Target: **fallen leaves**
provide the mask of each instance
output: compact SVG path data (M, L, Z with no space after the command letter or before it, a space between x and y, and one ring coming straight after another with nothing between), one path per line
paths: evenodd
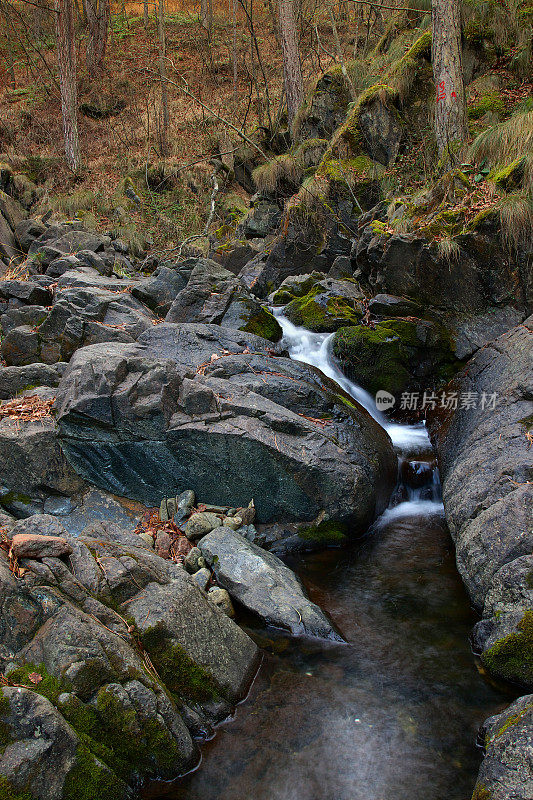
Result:
M192 548L192 544L174 522L173 520L161 521L159 514L159 509L152 508L147 510L140 519L135 530L136 534L148 533L151 536L155 544L158 534L166 534L170 537L171 541L169 552L169 559L180 563Z
M0 404L0 419L8 418L16 422L31 422L46 419L52 417L52 408L56 398L45 400L36 395L31 395L6 401Z

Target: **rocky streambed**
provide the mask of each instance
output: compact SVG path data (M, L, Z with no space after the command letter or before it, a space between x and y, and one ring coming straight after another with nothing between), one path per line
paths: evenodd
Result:
M353 339L365 338L365 369L381 375L376 347L407 388L460 369L446 390L463 394L498 394L495 408L435 408L428 421L442 471L444 511L457 547L458 567L480 619L472 639L482 669L499 688L492 688L478 676L466 636L476 621L453 568L453 555L425 461L428 441L424 425L396 425L379 413L370 394L344 377L325 337L291 328L254 295L249 264L240 277L202 256L159 265L149 277L142 274L122 243L74 224L34 221L22 214L10 224L11 236L25 254L25 277L0 280L1 349L6 365L0 369L1 522L0 573L0 655L3 679L0 797L48 800L127 798L156 781L170 781L199 765L200 745L245 697L264 658L249 701L207 746L205 768L167 790L175 797L376 797L465 797L476 781L475 730L489 714L482 740L486 753L474 794L476 800L531 799L531 625L532 327L523 310L500 309L491 335L465 337L483 320L465 321L442 343L443 317L404 298L380 294L370 306L353 278L324 274L285 278L282 290L324 311L318 330L356 330L340 362L355 376L359 361ZM115 274L126 265L136 276L126 281ZM398 485L398 449L405 461Z

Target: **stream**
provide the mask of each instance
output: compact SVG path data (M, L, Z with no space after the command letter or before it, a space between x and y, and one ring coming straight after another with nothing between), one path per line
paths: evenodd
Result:
M318 367L367 409L389 433L398 453L401 475L407 476L387 511L374 524L367 534L349 547L301 556L288 562L304 582L312 600L330 615L348 642L348 646L292 641L279 632L266 631L251 619L240 620L267 652L247 699L239 706L234 717L218 728L215 738L203 745L201 768L175 783L166 797L173 800L469 800L482 756L476 745L476 733L483 720L506 705L510 698L484 680L479 673L467 639L476 619L455 566L454 549L443 517L439 480L425 426L393 424L378 411L372 397L341 374L330 353L332 335L313 334L297 328L277 313L291 357Z

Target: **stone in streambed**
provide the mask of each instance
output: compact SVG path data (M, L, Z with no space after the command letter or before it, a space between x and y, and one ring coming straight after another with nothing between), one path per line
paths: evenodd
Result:
M220 526L220 517L216 514L212 512L198 512L190 517L185 528L185 534L187 538L193 541L197 540L204 536L214 529Z
M235 615L235 611L229 593L225 589L218 587L212 587L208 592L208 600L211 602L227 615L228 617L233 618Z
M13 536L11 544L11 555L15 558L32 558L41 559L47 557L59 557L71 554L73 551L71 546L65 538L54 536L45 536L37 534L27 533L19 533Z
M518 699L500 714L485 720L482 730L485 752L485 757L482 763L473 795L471 800L530 800L533 796L533 774L531 766L533 762L533 695L526 695Z
M208 534L200 541L199 548L214 571L218 583L229 592L231 596L245 607L259 616L265 623L287 630L293 635L302 635L338 641L343 641L342 637L335 631L331 623L319 608L306 597L301 583L295 574L275 556L250 543L236 532L226 527L219 527Z

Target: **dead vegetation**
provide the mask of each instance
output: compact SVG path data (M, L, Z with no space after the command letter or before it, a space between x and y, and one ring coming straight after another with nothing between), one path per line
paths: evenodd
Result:
M43 421L51 418L55 398L44 400L36 395L29 395L0 403L0 420L7 419L17 423L21 423Z

